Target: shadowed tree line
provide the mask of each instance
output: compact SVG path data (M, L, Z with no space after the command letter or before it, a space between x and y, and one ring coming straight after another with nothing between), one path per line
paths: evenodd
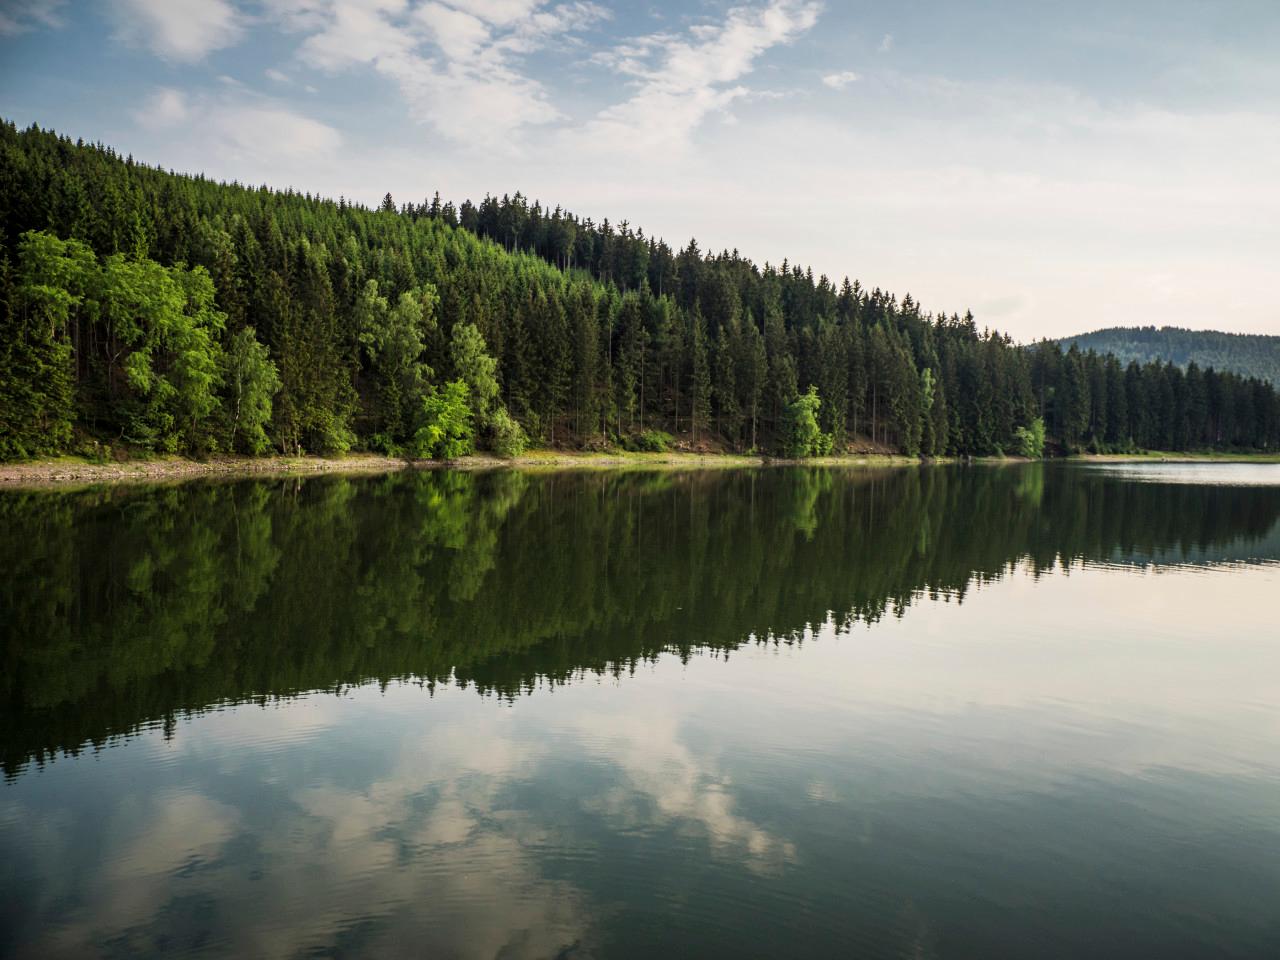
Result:
M1044 343L1025 349L966 315L928 312L912 298L829 278L789 263L759 266L735 252L703 252L694 240L678 251L628 224L595 223L514 195L454 206L439 199L399 205L388 195L378 210L301 193L218 183L147 166L102 147L0 122L0 459L68 452L101 453L113 443L197 455L215 451L339 452L353 447L432 457L453 457L478 445L509 455L530 438L557 445L668 447L674 433L690 446L768 451L799 457L856 447L929 455L1040 453L1046 448L1276 449L1280 444L1280 400L1270 383L1233 374L1156 363L1124 365L1114 358Z
M13 777L27 764L227 702L260 701L366 682L416 678L429 686L452 681L507 698L585 674L622 675L660 654L728 653L746 643L794 643L825 622L843 630L901 612L924 596L961 602L973 585L1000 578L1021 561L1037 572L1086 561L1242 559L1274 548L1280 489L1123 483L1086 470L1031 465L1014 468L939 468L877 472L800 469L698 473L459 474L410 472L379 478L318 478L64 492L9 493L0 498L0 739L6 773Z
M1171 362L1184 369L1194 364L1201 368L1210 367L1264 380L1280 386L1280 336L1224 332L1212 330L1191 330L1167 326L1140 327L1118 327L1099 330L1060 340L1064 346L1075 344L1083 350L1114 354L1124 364L1134 360L1145 363L1155 360Z

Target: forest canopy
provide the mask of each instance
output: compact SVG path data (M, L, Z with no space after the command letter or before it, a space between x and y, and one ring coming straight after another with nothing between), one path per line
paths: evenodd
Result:
M735 252L703 252L693 239L678 251L627 223L596 222L513 195L454 205L435 198L398 205L389 194L377 209L286 190L222 183L142 165L114 150L3 122L0 144L0 459L99 450L112 443L196 455L217 451L343 452L352 448L451 458L478 445L510 454L529 441L565 446L649 443L669 433L690 447L802 455L855 448L928 456L1015 453L1046 449L1275 449L1280 442L1280 401L1270 382L1189 364L1141 363L1044 342L1026 348L966 315L927 312L912 298L829 278L789 263L759 266Z

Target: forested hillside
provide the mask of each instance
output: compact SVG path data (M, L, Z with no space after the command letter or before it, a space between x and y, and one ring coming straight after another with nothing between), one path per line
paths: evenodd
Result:
M1173 363L1185 370L1193 362L1202 369L1210 367L1264 380L1280 386L1280 336L1230 333L1218 331L1146 326L1108 328L1060 340L1063 346L1077 345L1080 349L1114 354L1123 362L1147 363L1156 360Z
M790 263L760 267L734 252L703 253L692 240L679 252L627 224L595 223L512 196L456 207L438 200L397 206L389 195L378 210L298 193L225 184L145 166L110 149L0 124L0 328L0 457L16 458L124 444L183 453L371 449L452 458L479 444L504 454L520 450L527 436L556 445L666 445L669 431L689 445L805 456L859 444L923 455L1040 452L1045 432L1065 449L1200 448L1274 449L1280 442L1280 402L1270 384L1232 374L1155 364L1123 366L1118 359L1041 344L1027 351L966 315L927 312L911 298L817 276Z

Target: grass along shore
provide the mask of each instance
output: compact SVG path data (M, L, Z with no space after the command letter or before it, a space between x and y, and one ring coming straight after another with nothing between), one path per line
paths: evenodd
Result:
M909 466L923 463L918 458L878 453L854 453L795 461L756 455L675 451L656 453L621 451L583 452L536 448L510 460L480 453L451 461L411 460L364 453L335 457L311 456L217 456L202 460L160 456L101 462L73 456L0 464L0 490L9 487L112 483L147 483L215 476L236 477L392 472L407 469L451 469L472 470L510 468L533 470L589 469L715 469L797 464L810 466L863 467ZM1199 462L1280 463L1280 454L1181 453L1151 451L1135 454L1081 454L1066 458L1066 462L1127 463L1195 463ZM976 458L979 463L1024 463L1020 457ZM949 458L929 461L935 463L954 462Z
M918 464L917 458L882 454L853 454L792 461L754 455L682 452L648 453L623 451L589 452L534 449L509 460L479 453L450 461L410 460L363 453L336 457L308 456L217 456L202 460L157 456L102 462L73 456L0 464L0 489L10 486L148 482L215 476L278 476L330 473L377 473L411 469L457 469L470 470L504 468L539 469L698 469L746 467L793 463L822 466L896 466Z

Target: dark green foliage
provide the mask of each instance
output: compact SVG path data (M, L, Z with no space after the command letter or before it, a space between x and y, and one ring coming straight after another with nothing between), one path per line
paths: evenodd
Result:
M669 452L674 443L674 439L670 434L663 431L649 429L623 439L623 445L625 449L638 452L661 453Z
M855 444L930 456L1015 452L1040 416L1053 449L1276 449L1280 444L1280 402L1272 385L1203 366L1129 365L1093 352L1041 344L1026 350L965 316L925 313L913 299L822 277L789 263L759 266L733 252L705 253L692 241L680 252L626 224L598 223L513 196L461 204L383 202L378 209L179 175L124 160L112 150L0 123L1 240L0 458L43 455L76 449L80 442L129 441L159 450L340 451L356 446L393 451L416 445L425 398L442 417L446 380L464 383L477 442L509 452L523 446L524 432L551 443L588 445L656 428L708 446L784 451L794 443L793 401L818 389L817 430L841 450Z
M0 459L17 459L61 452L71 441L74 416L71 345L67 330L69 311L76 301L66 287L38 283L39 277L14 277L7 256L0 264Z

